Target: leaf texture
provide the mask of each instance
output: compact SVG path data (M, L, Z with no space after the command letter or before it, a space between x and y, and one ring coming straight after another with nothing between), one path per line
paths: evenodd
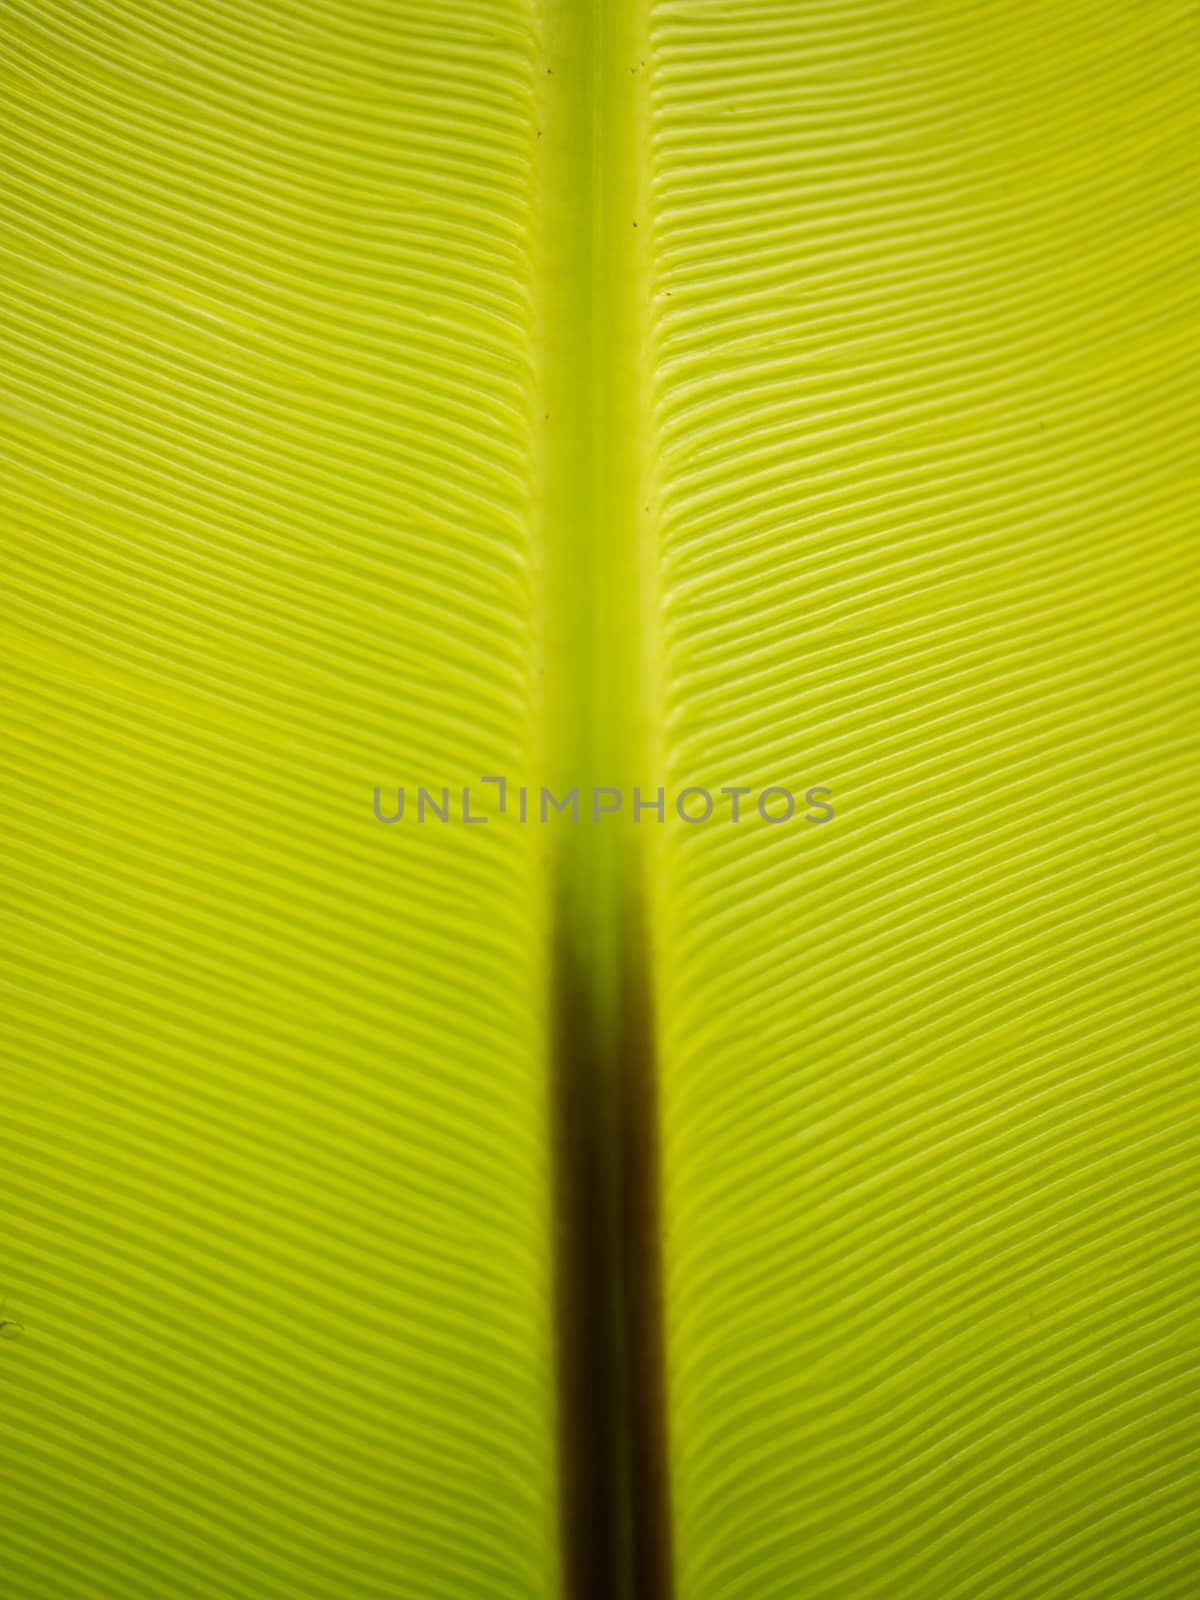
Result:
M657 1565L672 1551L676 1600L818 1596L1187 1597L1200 1559L1196 1428L1197 1180L1195 837L1197 45L1193 6L681 0L91 0L11 0L0 17L0 987L0 1334L0 1584L20 1600L553 1597L666 1600ZM463 826L460 788L487 774L569 788L623 786L614 826ZM656 1315L654 1196L629 1197L622 1137L651 1173L658 1134L666 1397L635 1339ZM578 1293L574 1384L608 1432L595 1461L562 1377L563 1280L613 1276ZM689 827L672 802L694 785L715 795L714 819ZM449 796L454 825L416 822L416 786ZM665 822L630 816L631 786L667 789ZM787 822L759 813L768 787L796 796ZM598 1126L566 1207L562 1175Z
M544 1596L556 1591L550 1243L540 902L531 841L515 829L374 826L370 787L445 783L524 770L533 749L530 209L535 33L521 4L15 3L3 15L0 470L3 474L3 824L0 1289L25 1332L0 1346L2 1587L11 1597Z
M657 430L664 616L665 768L669 784L746 785L832 788L835 821L675 828L657 866L666 1278L678 1593L690 1600L811 1596L1183 1596L1194 1592L1200 1537L1195 1423L1198 1215L1194 783L1197 595L1196 36L1190 7L718 4L652 4Z

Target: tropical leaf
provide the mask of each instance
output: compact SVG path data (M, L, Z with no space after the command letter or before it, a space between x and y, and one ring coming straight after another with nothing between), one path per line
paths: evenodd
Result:
M1198 1561L1194 824L1197 40L1189 6L680 0L12 1L0 17L1 649L0 1364L2 1584L18 1597L424 1597L1188 1596ZM543 787L582 811L540 820Z
M690 6L664 3L654 11L658 322L668 784L829 785L837 815L830 825L687 828L663 864L659 923L667 1284L679 1594L694 1600L807 1596L1182 1596L1193 1591L1200 1536L1194 1451L1197 1186L1193 770L1197 603L1196 320L1196 37L1181 10L1167 6L1017 6Z
M25 1334L3 1350L5 1587L38 1596L539 1595L555 1591L556 1551L542 935L533 840L514 828L378 828L371 789L524 771L532 744L530 149L535 40L524 8L521 6L16 5L5 14L4 338L5 785L3 1282Z

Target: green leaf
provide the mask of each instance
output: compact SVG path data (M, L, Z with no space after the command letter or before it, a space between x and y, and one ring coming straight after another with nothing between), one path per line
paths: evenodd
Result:
M323 1597L754 1600L800 1596L1188 1596L1200 1553L1196 1459L1195 745L1197 48L1186 6L801 4L788 0L172 0L13 0L0 21L0 1371L2 1583L27 1600ZM539 817L541 789L580 792L581 822ZM689 826L675 804L689 787L713 795L713 817ZM619 811L593 821L595 787L620 793Z
M1194 1418L1197 1212L1193 777L1197 600L1196 34L1171 5L893 6L653 6L655 257L662 310L656 324L667 782L832 788L834 822L683 828L664 852L658 913L666 1279L678 1593L690 1600L825 1596L1186 1596L1200 1550Z
M3 971L1 1288L25 1329L0 1360L6 1488L0 1506L6 1587L26 1596L523 1596L555 1593L557 1558L543 931L535 839L517 828L376 825L371 790L452 785L525 772L534 746L530 182L536 37L524 6L204 4L13 6L5 15L3 316Z

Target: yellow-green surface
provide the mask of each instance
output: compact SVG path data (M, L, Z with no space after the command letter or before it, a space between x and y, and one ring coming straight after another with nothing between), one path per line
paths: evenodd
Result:
M0 469L3 479L0 1288L25 1334L0 1345L0 1588L21 1600L550 1595L556 1585L541 909L532 839L514 828L383 829L371 820L371 786L522 774L532 748L530 161L536 41L523 5L96 4L16 4L3 12Z
M598 1025L618 1051L627 897L644 887L658 1022L672 1531L678 1600L829 1596L1184 1598L1200 1569L1198 1097L1194 988L1199 56L1192 5L752 0L9 1L0 31L0 1297L0 1486L0 1593L23 1600L559 1596L547 937L588 960ZM485 772L552 784L830 786L835 822L698 826L378 826L371 787L476 783Z
M684 5L653 5L658 321L667 757L672 782L830 784L839 814L827 827L690 828L666 853L660 912L667 1270L679 1591L690 1600L841 1596L1180 1598L1195 1594L1200 1558L1197 1314L1200 1310L1195 788L1198 628L1197 53L1196 12L1174 5Z

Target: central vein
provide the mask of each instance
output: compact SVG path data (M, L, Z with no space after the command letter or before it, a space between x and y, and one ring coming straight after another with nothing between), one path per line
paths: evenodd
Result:
M653 801L648 619L653 614L646 374L651 273L645 129L649 55L642 0L544 0L536 159L541 200L539 254L540 515L545 567L545 780L557 796L578 789L580 822L560 818L547 832L554 900L552 994L557 1152L561 1445L566 1580L572 1600L660 1600L669 1592L664 1410L662 1396L653 1035L641 842L656 825L653 812L631 815L635 787ZM593 822L594 794L604 788L620 794L619 811Z

